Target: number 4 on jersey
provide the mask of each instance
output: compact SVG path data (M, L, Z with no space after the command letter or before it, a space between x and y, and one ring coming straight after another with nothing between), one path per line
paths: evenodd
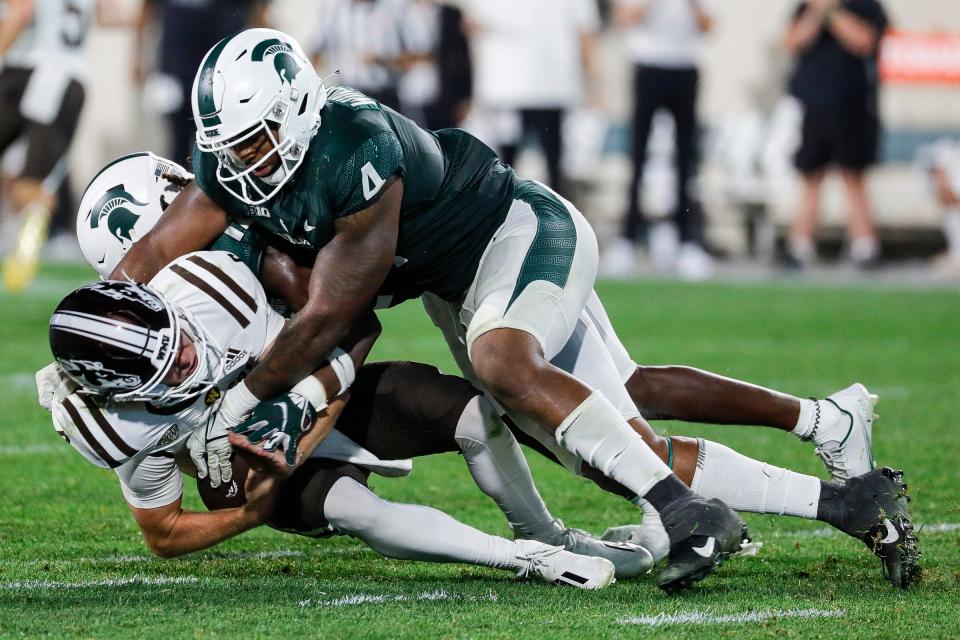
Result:
M378 193L385 181L377 172L371 163L367 162L361 169L361 177L364 199L369 200Z

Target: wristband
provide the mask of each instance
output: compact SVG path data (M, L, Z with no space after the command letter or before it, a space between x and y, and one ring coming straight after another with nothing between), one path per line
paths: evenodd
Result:
M331 366L340 384L340 389L337 395L340 395L347 391L355 380L355 367L351 355L338 347L329 354L328 358Z
M313 407L315 411L319 412L327 406L328 395L322 383L314 375L309 375L302 380L293 387L290 392L298 394L304 397Z
M260 399L250 392L244 381L241 381L226 393L219 408L219 413L223 415L229 422L234 424L238 423L246 416L260 403Z

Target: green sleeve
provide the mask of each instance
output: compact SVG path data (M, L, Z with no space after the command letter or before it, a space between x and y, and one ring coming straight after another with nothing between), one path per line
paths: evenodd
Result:
M384 130L376 133L361 144L343 165L336 183L332 209L336 219L350 215L366 208L376 200L385 181L395 174L404 174L402 147L397 136L392 130Z

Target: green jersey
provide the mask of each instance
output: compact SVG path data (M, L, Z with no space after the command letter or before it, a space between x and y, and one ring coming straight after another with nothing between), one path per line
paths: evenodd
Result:
M349 88L330 88L319 128L296 175L270 200L260 206L248 205L230 195L217 180L218 162L214 155L194 149L194 169L197 185L232 216L245 219L295 244L321 249L334 235L334 221L371 206L387 178L399 174L404 184L395 266L381 294L409 298L427 290L453 302L461 299L472 282L482 254L496 230L502 224L512 200L516 175L484 144L459 128L428 132L396 112Z

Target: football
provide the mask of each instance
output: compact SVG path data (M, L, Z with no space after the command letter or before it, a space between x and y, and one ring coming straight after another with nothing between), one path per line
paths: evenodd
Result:
M235 454L231 458L233 473L231 481L214 488L210 485L210 478L197 479L197 486L198 492L205 506L211 511L221 509L238 507L246 504L245 489L245 484L249 471L249 465L242 456Z

